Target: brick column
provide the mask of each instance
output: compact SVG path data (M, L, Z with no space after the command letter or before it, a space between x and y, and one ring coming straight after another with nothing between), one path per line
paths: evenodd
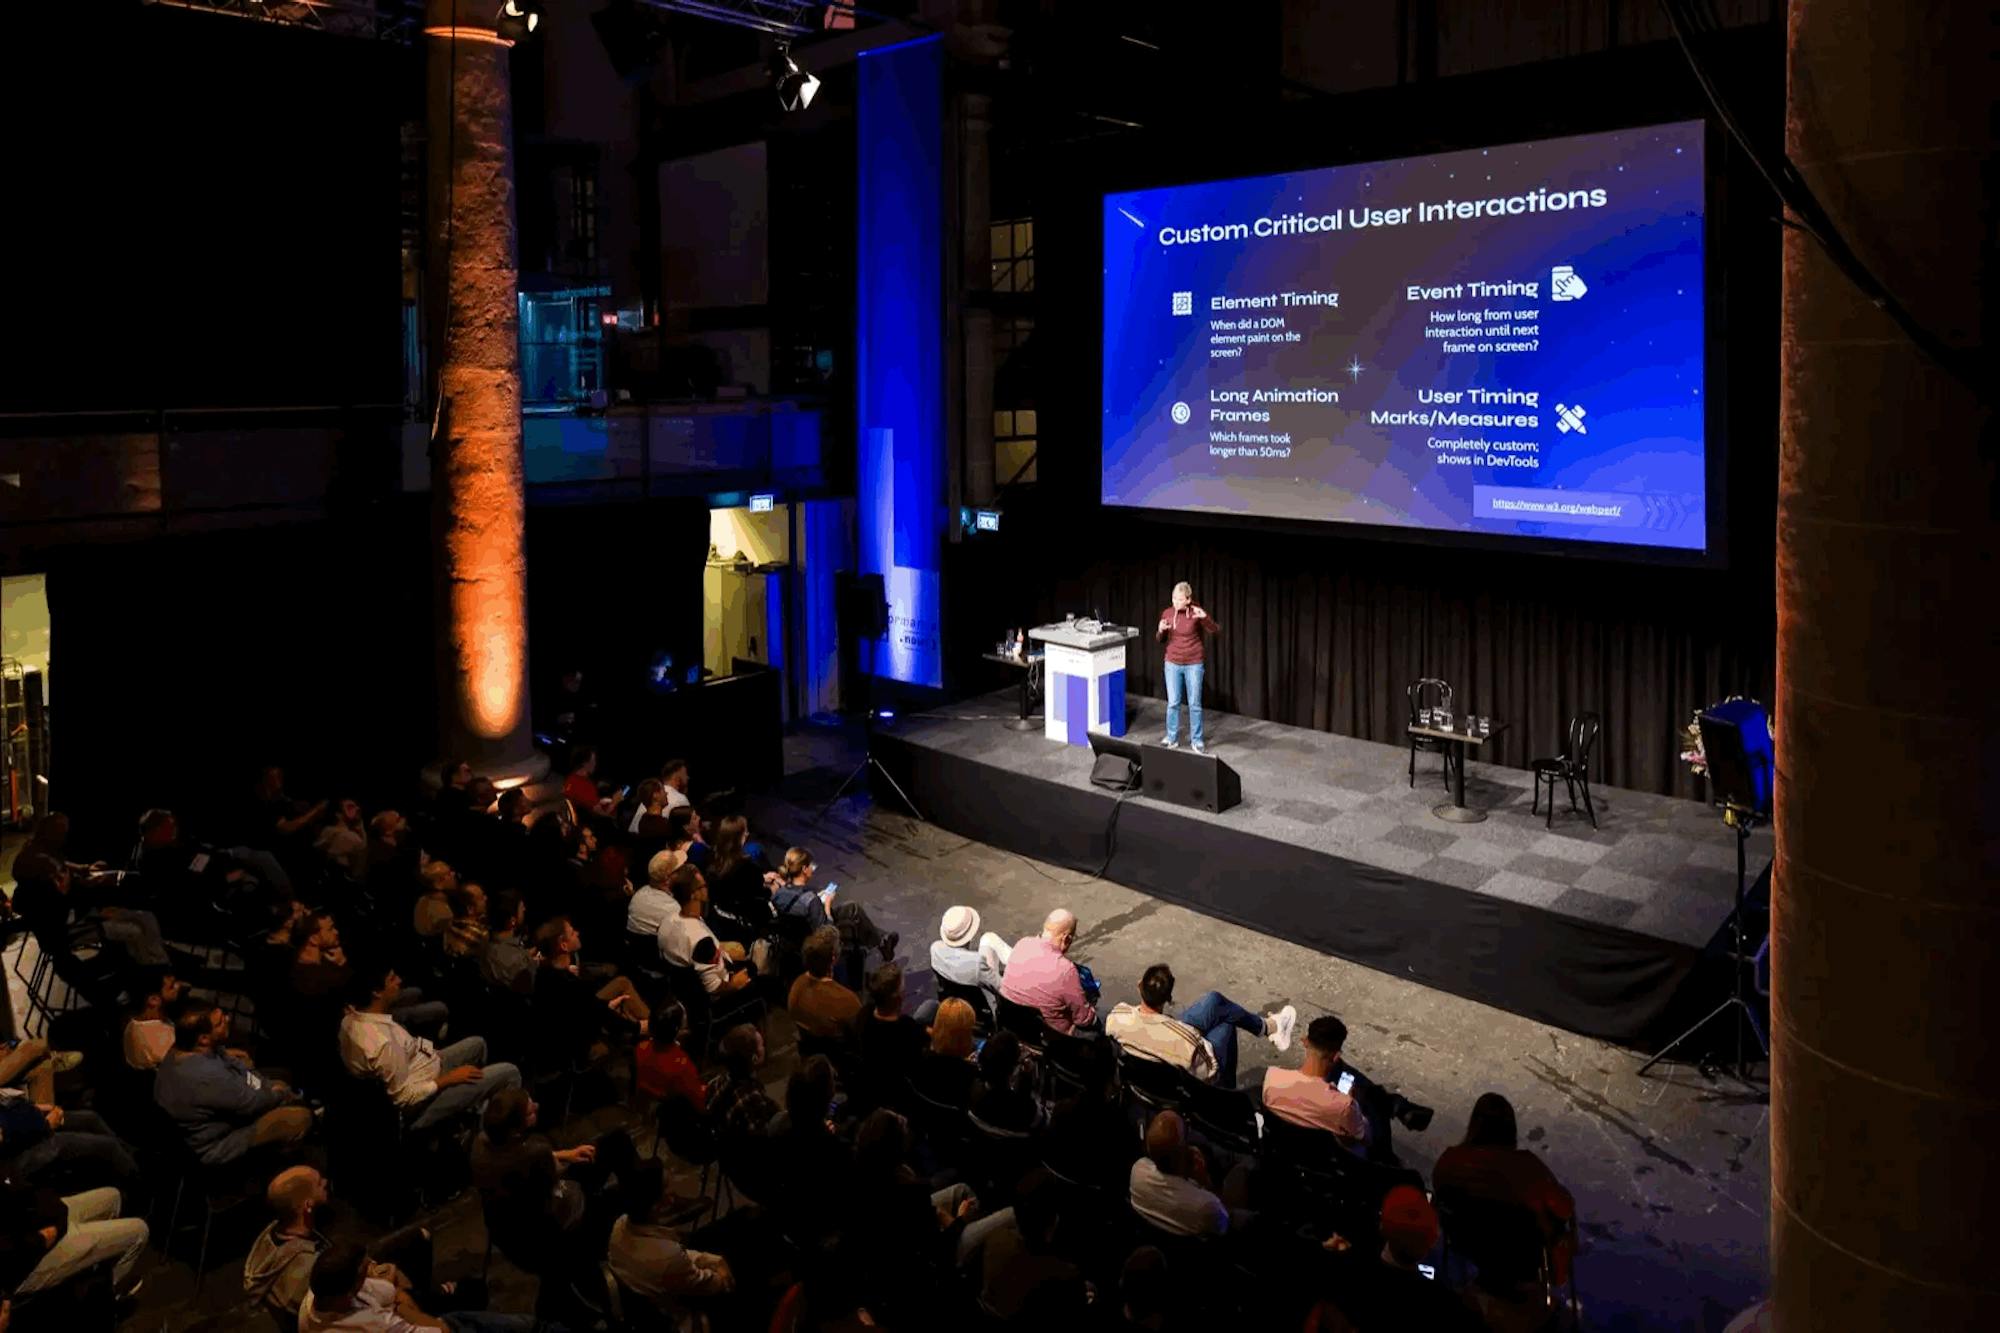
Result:
M532 748L528 703L525 532L513 155L508 45L493 33L494 0L428 0L425 12L428 106L427 332L438 407L431 456L439 643L440 745L446 757L463 757L497 780L541 777L548 762Z
M2000 1137L2000 1069L1990 1042L1994 982L2000 970L2000 778L1995 697L2000 688L1993 423L1972 389L1937 366L1833 268L1814 241L1791 229L1785 233L1779 512L1776 857L1773 900L1772 1243L1776 1328L1851 1332L1985 1327L2000 1301L1990 1242L2000 1231L1994 1164ZM1993 4L1911 5L1899 0L1795 0L1789 7L1787 148L1858 253L1924 326L1960 350L1980 348L1993 311L1995 28Z

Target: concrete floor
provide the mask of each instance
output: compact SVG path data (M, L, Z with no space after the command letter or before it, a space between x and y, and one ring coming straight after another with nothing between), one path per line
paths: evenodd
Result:
M905 966L921 968L942 910L957 902L977 907L988 928L1010 937L1031 933L1053 906L1071 907L1083 923L1075 957L1093 967L1109 999L1129 998L1145 965L1162 960L1174 965L1184 999L1213 987L1258 1011L1293 1002L1302 1020L1333 1011L1349 1023L1349 1058L1380 1081L1438 1112L1426 1134L1397 1134L1401 1156L1427 1174L1438 1153L1459 1137L1475 1096L1496 1089L1515 1104L1523 1136L1576 1195L1585 1243L1577 1267L1586 1327L1596 1330L1716 1330L1763 1293L1767 1272L1768 1113L1760 1091L1708 1080L1689 1068L1665 1066L1642 1079L1635 1072L1643 1057L1189 912L1131 890L1001 852L930 827L853 788L820 822L820 809L860 756L856 738L838 730L806 727L787 741L788 778L782 793L750 804L751 826L770 845L805 844L822 871L887 928L902 931ZM240 1306L240 1244L212 1270L199 1302L190 1301L191 1274L183 1261L157 1267L129 1329L269 1330L269 1322ZM485 1245L476 1202L467 1194L430 1218L439 1239L441 1273L477 1272ZM497 1306L525 1309L528 1281L496 1259L493 1272ZM788 1022L779 1016L772 1029L770 1079L780 1086L795 1058ZM1244 1045L1241 1080L1249 1086L1276 1053L1254 1040ZM561 1137L573 1142L621 1118L611 1107ZM926 974L912 979L912 996L930 993Z

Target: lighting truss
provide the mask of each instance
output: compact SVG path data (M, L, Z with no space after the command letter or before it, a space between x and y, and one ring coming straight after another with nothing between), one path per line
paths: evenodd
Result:
M331 33L342 36L410 43L422 26L423 0L141 0L141 3Z

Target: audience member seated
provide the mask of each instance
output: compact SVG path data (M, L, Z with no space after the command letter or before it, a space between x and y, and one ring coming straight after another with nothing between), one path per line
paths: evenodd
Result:
M746 1142L763 1138L780 1109L765 1091L757 1072L765 1057L763 1034L754 1025L745 1023L732 1028L723 1037L718 1052L726 1073L726 1082L708 1099L707 1114L725 1150L742 1147Z
M305 1001L318 1001L344 995L351 982L352 975L333 913L328 910L310 914L295 924L292 933L292 943L295 951L289 977L291 992Z
M72 915L95 921L106 940L118 945L133 964L142 967L166 967L171 963L155 914L120 901L120 878L98 866L80 866L63 858L69 827L68 817L56 811L38 821L34 834L16 855L12 868L15 885L9 910L27 924L41 949L56 961L72 958L69 926Z
M289 875L270 851L244 846L221 848L183 840L179 822L173 811L157 808L146 811L140 822L140 842L135 865L142 891L159 912L171 914L187 904L236 904L264 894L284 900L294 896Z
M973 1116L982 1123L1001 1130L1027 1132L1038 1127L1042 1119L1041 1107L1033 1091L1033 1074L1021 1059L1021 1043L1014 1033L1002 1030L993 1034L979 1053L977 1072L969 1108Z
M367 880L370 862L368 829L359 803L350 798L341 798L331 803L326 822L318 831L314 843L316 852L339 873L356 883Z
M248 848L270 853L286 868L307 864L303 852L310 845L312 832L328 812L329 802L325 799L309 802L292 798L285 790L285 773L281 766L269 765L261 769L244 821L239 840Z
M1330 1236L1325 1247L1333 1257L1325 1266L1325 1297L1307 1318L1307 1333L1403 1333L1414 1328L1441 1333L1476 1333L1484 1326L1452 1288L1417 1271L1438 1243L1439 1224L1436 1212L1418 1187L1400 1184L1387 1192L1380 1209L1380 1231L1385 1243L1378 1255L1357 1254L1343 1236Z
M0 1042L0 1088L12 1088L19 1084L32 1102L54 1104L54 1075L76 1068L84 1060L80 1052L57 1052L53 1057L44 1042L36 1039L9 1039ZM171 1045L171 1030L169 1025L168 1036Z
M650 939L657 951L664 955L665 932L669 922L679 915L680 908L669 888L671 881L683 862L670 850L657 853L648 861L647 884L634 892L630 898L625 927L632 936Z
M748 845L748 825L743 815L733 815L722 819L717 827L712 856L702 872L709 886L711 905L709 912L719 937L747 945L752 941L768 937L776 927L776 912L770 887L765 882L767 868L754 856Z
M229 1015L208 1001L189 997L178 1001L174 1010L174 1048L155 1072L154 1101L181 1130L191 1151L207 1167L225 1167L240 1161L254 1149L264 1148L284 1156L297 1148L313 1130L313 1113L300 1103L298 1094L284 1083L254 1071L240 1055L228 1049Z
M877 950L884 961L892 961L900 938L899 932L881 932L860 903L840 899L835 885L817 891L810 886L818 870L809 851L801 847L789 848L778 870L765 876L777 918L778 937L795 942L804 940L810 932L830 924L837 928L843 948Z
M439 772L440 786L432 801L433 811L440 819L465 808L467 801L467 793L475 775L470 763L462 759L447 759L441 762Z
M683 865L669 875L668 888L677 906L677 913L662 926L659 936L661 956L669 964L693 969L705 991L711 995L740 990L753 983L756 968L744 958L741 946L733 942L725 946L703 920L708 904L708 889L702 873L691 865Z
M667 1189L665 1173L660 1162L652 1161L636 1166L621 1182L617 1210L619 1214L610 1231L606 1261L623 1290L649 1303L677 1329L704 1327L697 1321L705 1307L736 1290L736 1278L724 1256L686 1244L671 1218L678 1201Z
M534 954L540 959L533 981L536 1025L560 1042L566 1059L593 1061L607 1053L606 1036L615 1035L621 1039L646 1033L652 1012L629 978L613 975L601 982L596 974L587 976L579 958L583 937L568 917L556 915L537 928Z
M1202 1150L1187 1143L1185 1123L1179 1113L1165 1109L1154 1115L1145 1132L1145 1155L1132 1165L1129 1176L1129 1199L1134 1212L1147 1224L1172 1235L1191 1236L1221 1235L1230 1229L1230 1210L1210 1185L1208 1164Z
M451 865L440 859L431 859L422 868L419 875L423 890L415 903L413 911L413 928L420 938L430 938L442 935L456 915L450 897L460 886L458 877Z
M319 1254L329 1247L330 1241L318 1228L319 1214L329 1206L330 1194L326 1177L310 1165L296 1165L279 1172L268 1185L265 1197L274 1218L256 1238L245 1261L243 1279L245 1293L275 1314L295 1319L309 1289L312 1268ZM429 1286L432 1269L430 1232L413 1225L381 1238L369 1246L369 1277L390 1281L399 1291L414 1293Z
M1327 1081L1340 1060L1348 1029L1336 1016L1323 1015L1312 1020L1305 1033L1303 1067L1295 1071L1276 1066L1266 1068L1261 1097L1265 1111L1295 1125L1328 1131L1345 1147L1360 1149L1368 1142L1369 1126L1356 1098Z
M451 957L477 960L482 956L489 934L487 922L488 902L483 886L475 882L465 880L459 888L447 893L452 916L443 933L443 949Z
M500 1089L520 1086L520 1072L508 1062L483 1065L487 1043L478 1036L461 1039L438 1051L429 1041L412 1035L390 1015L402 990L400 978L392 968L377 965L358 971L338 1033L343 1062L352 1076L380 1082L413 1129L422 1129L479 1108Z
M635 1050L633 1060L634 1084L638 1095L656 1101L680 1099L689 1102L696 1112L705 1112L707 1104L707 1087L696 1065L680 1043L686 1032L686 1011L679 1001L670 998L663 1001L652 1013L647 1023L648 1035Z
M312 1269L308 1292L299 1310L298 1333L413 1333L441 1329L448 1333L561 1333L559 1326L546 1325L533 1316L481 1311L456 1311L433 1317L417 1306L409 1293L400 1290L389 1280L370 1276L371 1262L360 1244L336 1242L318 1255Z
M1083 1272L1054 1247L1059 1220L1056 1182L1044 1171L1031 1172L1014 1196L1011 1223L993 1228L983 1241L980 1297L981 1305L1008 1325L1034 1320L1049 1328L1072 1328L1083 1322L1089 1306Z
M572 753L570 767L565 776L563 794L574 809L579 822L585 820L594 812L598 799L598 785L595 779L598 762L597 750L589 746L579 746Z
M1432 1188L1436 1195L1456 1194L1480 1201L1510 1205L1526 1210L1539 1219L1544 1243L1555 1248L1557 1286L1565 1282L1574 1240L1575 1199L1538 1154L1518 1147L1516 1114L1509 1101L1499 1093L1488 1092L1474 1102L1464 1140L1444 1151L1432 1172Z
M665 837L668 831L666 812L668 802L665 784L656 778L648 778L640 784L636 793L635 809L626 827L626 831L643 841L654 842Z
M85 1110L67 1111L53 1103L18 1097L0 1101L0 1175L23 1186L72 1187L113 1186L131 1188L140 1180L139 1169L130 1149L95 1112Z
M666 811L663 833L664 846L648 862L649 879L653 877L655 866L661 867L658 882L664 883L665 875L688 861L688 851L695 839L694 827L697 817L692 806L682 805Z
M968 1002L951 997L940 1003L929 1029L929 1043L910 1076L911 1085L928 1100L963 1110L970 1107L978 1068L974 1062L977 1017Z
M613 1130L589 1144L559 1150L537 1130L540 1109L526 1089L511 1086L497 1092L484 1107L481 1133L472 1145L471 1174L497 1243L519 1263L523 1257L562 1250L569 1259L590 1253L602 1240L609 1217L604 1215L594 1232L584 1224L596 1201L602 1213L604 1183L613 1176L630 1170L638 1158L624 1130Z
M1039 1010L1050 1029L1065 1034L1096 1025L1099 1018L1078 966L1067 957L1079 926L1074 915L1066 909L1056 909L1046 917L1040 936L1021 939L1011 951L1001 985L1001 995L1012 1002Z
M860 1010L860 1001L854 992L834 979L832 973L840 941L839 932L831 926L823 926L812 933L802 948L803 971L793 982L787 997L787 1009L800 1031L816 1037L830 1039L847 1036Z
M854 1090L866 1105L903 1105L905 1088L930 1040L924 1022L902 1012L905 997L902 970L896 963L883 963L868 978L869 1007L855 1022L858 1088Z
M1002 994L1003 973L1013 950L996 934L982 931L981 915L970 906L954 906L946 911L941 921L940 938L931 944L930 957L933 974L959 985L981 987L991 998Z
M97 1188L66 1196L11 1183L0 1184L0 1287L17 1299L59 1287L102 1263L111 1263L114 1290L127 1296L138 1288L133 1273L150 1237L145 1220L120 1217L121 1197L116 1188Z
M526 904L519 892L507 888L494 895L487 915L488 937L479 954L479 970L484 980L493 988L523 995L534 991L537 960L523 935L526 919Z
M121 1038L125 1064L135 1070L153 1070L160 1065L174 1045L173 1006L186 992L187 986L169 971L153 970L131 986L133 1004Z
M888 1108L877 1108L864 1119L855 1137L855 1215L842 1230L838 1258L843 1269L868 1295L868 1305L888 1327L928 1328L936 1325L936 1275L949 1270L975 1251L988 1234L1012 1221L1011 1209L981 1217L981 1204L970 1187L962 1183L933 1191L910 1165L912 1143L906 1119Z
M659 776L665 788L668 811L690 807L689 788L690 776L687 761L674 757L663 764Z
M1126 1050L1176 1066L1205 1081L1230 1089L1236 1086L1238 1030L1269 1039L1280 1053L1289 1048L1297 1014L1291 1004L1260 1018L1212 990L1185 1007L1179 1020L1167 1016L1176 979L1167 963L1156 963L1147 968L1140 983L1140 1004L1119 1003L1105 1018L1104 1032Z
M419 868L421 854L407 819L398 810L386 809L378 812L368 820L368 841L365 882L371 893L382 903L400 903Z
M800 1245L822 1240L839 1229L840 1217L827 1208L827 1200L851 1199L854 1187L852 1149L840 1136L835 1123L838 1097L836 1069L826 1056L812 1056L803 1061L787 1081L782 1132L774 1119L769 1149L771 1178L782 1183L783 1188L768 1192L786 1235Z

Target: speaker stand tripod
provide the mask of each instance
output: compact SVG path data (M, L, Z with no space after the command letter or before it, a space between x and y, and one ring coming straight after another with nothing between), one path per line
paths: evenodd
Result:
M1725 805L1725 816L1736 832L1737 874L1733 909L1730 917L1732 981L1731 993L1703 1017L1652 1056L1637 1072L1642 1076L1692 1040L1715 1019L1729 1013L1734 1031L1735 1059L1728 1069L1739 1082L1752 1083L1749 1073L1751 1061L1743 1038L1746 1026L1756 1043L1760 1058L1769 1060L1769 1039L1764 1024L1745 992L1745 970L1754 964L1754 956L1745 952L1744 909L1746 893L1746 843L1760 816L1747 808ZM1705 1073L1720 1068L1704 1057L1697 1066Z
M886 782L916 819L929 822L890 772L872 753L877 714L872 704L873 670L861 674L864 711L864 756L847 775L813 821L814 828L819 826L856 780L872 773ZM875 654L871 652L871 668Z

